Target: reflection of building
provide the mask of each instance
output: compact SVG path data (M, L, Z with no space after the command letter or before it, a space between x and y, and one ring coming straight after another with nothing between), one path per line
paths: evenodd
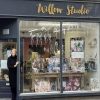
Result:
M93 3L82 1L84 2L59 1L55 1L37 0L33 1L25 0L27 1L21 0L5 0L0 3L0 8L2 9L0 12L0 32L3 34L0 34L0 90L9 96L9 86L7 76L8 72L6 67L6 63L3 64L2 61L7 61L7 56L9 56L11 48L15 47L17 48L18 60L20 60L20 64L18 67L18 77L17 81L18 89L18 94L20 98L28 98L32 97L36 99L37 98L47 98L49 93L49 97L60 97L60 99L66 96L72 96L72 95L76 96L76 92L78 96L94 95L91 93L97 94L100 90L100 70L99 66L100 66L99 62L100 58L99 51L99 46L100 42L99 37L100 32L99 27L100 27L99 23L100 13L99 15L100 3L91 2ZM10 31L3 32L4 28ZM5 90L2 89L3 85L5 88Z

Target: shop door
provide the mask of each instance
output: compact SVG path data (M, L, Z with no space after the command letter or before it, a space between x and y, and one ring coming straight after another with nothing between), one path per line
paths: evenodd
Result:
M11 53L11 49L16 47L16 42L15 42L11 40L0 40L0 97L4 95L9 96L11 95L9 81L8 71L7 64L7 60Z

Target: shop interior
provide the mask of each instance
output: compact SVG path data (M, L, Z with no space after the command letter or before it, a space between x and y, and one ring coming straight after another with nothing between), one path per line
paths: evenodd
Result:
M0 43L0 80L5 80L3 81L9 82L8 72L7 61L8 57L11 55L11 50L12 48L16 48L16 42L12 40L1 40ZM9 85L9 84L8 83L8 85Z
M22 41L21 42L21 51L22 53L20 55L22 59L20 60L23 60L22 71L21 75L23 76L23 80L22 84L23 88L23 92L42 93L60 92L61 85L60 84L60 67L62 67L62 74L63 72L62 79L62 88L64 92L69 92L80 91L78 92L87 91L99 91L100 89L100 77L99 70L100 72L99 63L99 25L98 23L94 23L74 22L63 22L62 25L62 33L60 33L60 24L59 22L39 21L20 21L20 37ZM60 56L61 44L62 46L62 66L60 63ZM62 34L62 45L60 39L60 34Z

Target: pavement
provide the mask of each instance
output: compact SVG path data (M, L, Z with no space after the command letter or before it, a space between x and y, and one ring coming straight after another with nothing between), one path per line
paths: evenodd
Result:
M0 97L0 100L12 100L9 98L5 98L1 99Z
M94 97L90 96L92 97L78 97L70 98L72 97L68 98L56 98L48 99L50 98L46 99L26 99L29 100L100 100L100 96L96 97L92 96ZM9 98L0 98L0 100L12 100Z

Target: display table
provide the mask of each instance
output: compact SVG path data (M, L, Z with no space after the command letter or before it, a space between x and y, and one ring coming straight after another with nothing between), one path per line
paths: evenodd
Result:
M33 71L32 76L32 90L34 90L34 84L36 79L40 79L38 80L44 79L48 79L53 80L51 79L56 79L56 81L58 85L59 89L60 87L60 82L59 81L60 77L60 73L52 72L54 73L48 73L50 72L44 73L34 73ZM65 78L72 78L77 77L80 81L80 89L84 88L84 73L80 72L64 72L63 74L62 72L62 77Z

